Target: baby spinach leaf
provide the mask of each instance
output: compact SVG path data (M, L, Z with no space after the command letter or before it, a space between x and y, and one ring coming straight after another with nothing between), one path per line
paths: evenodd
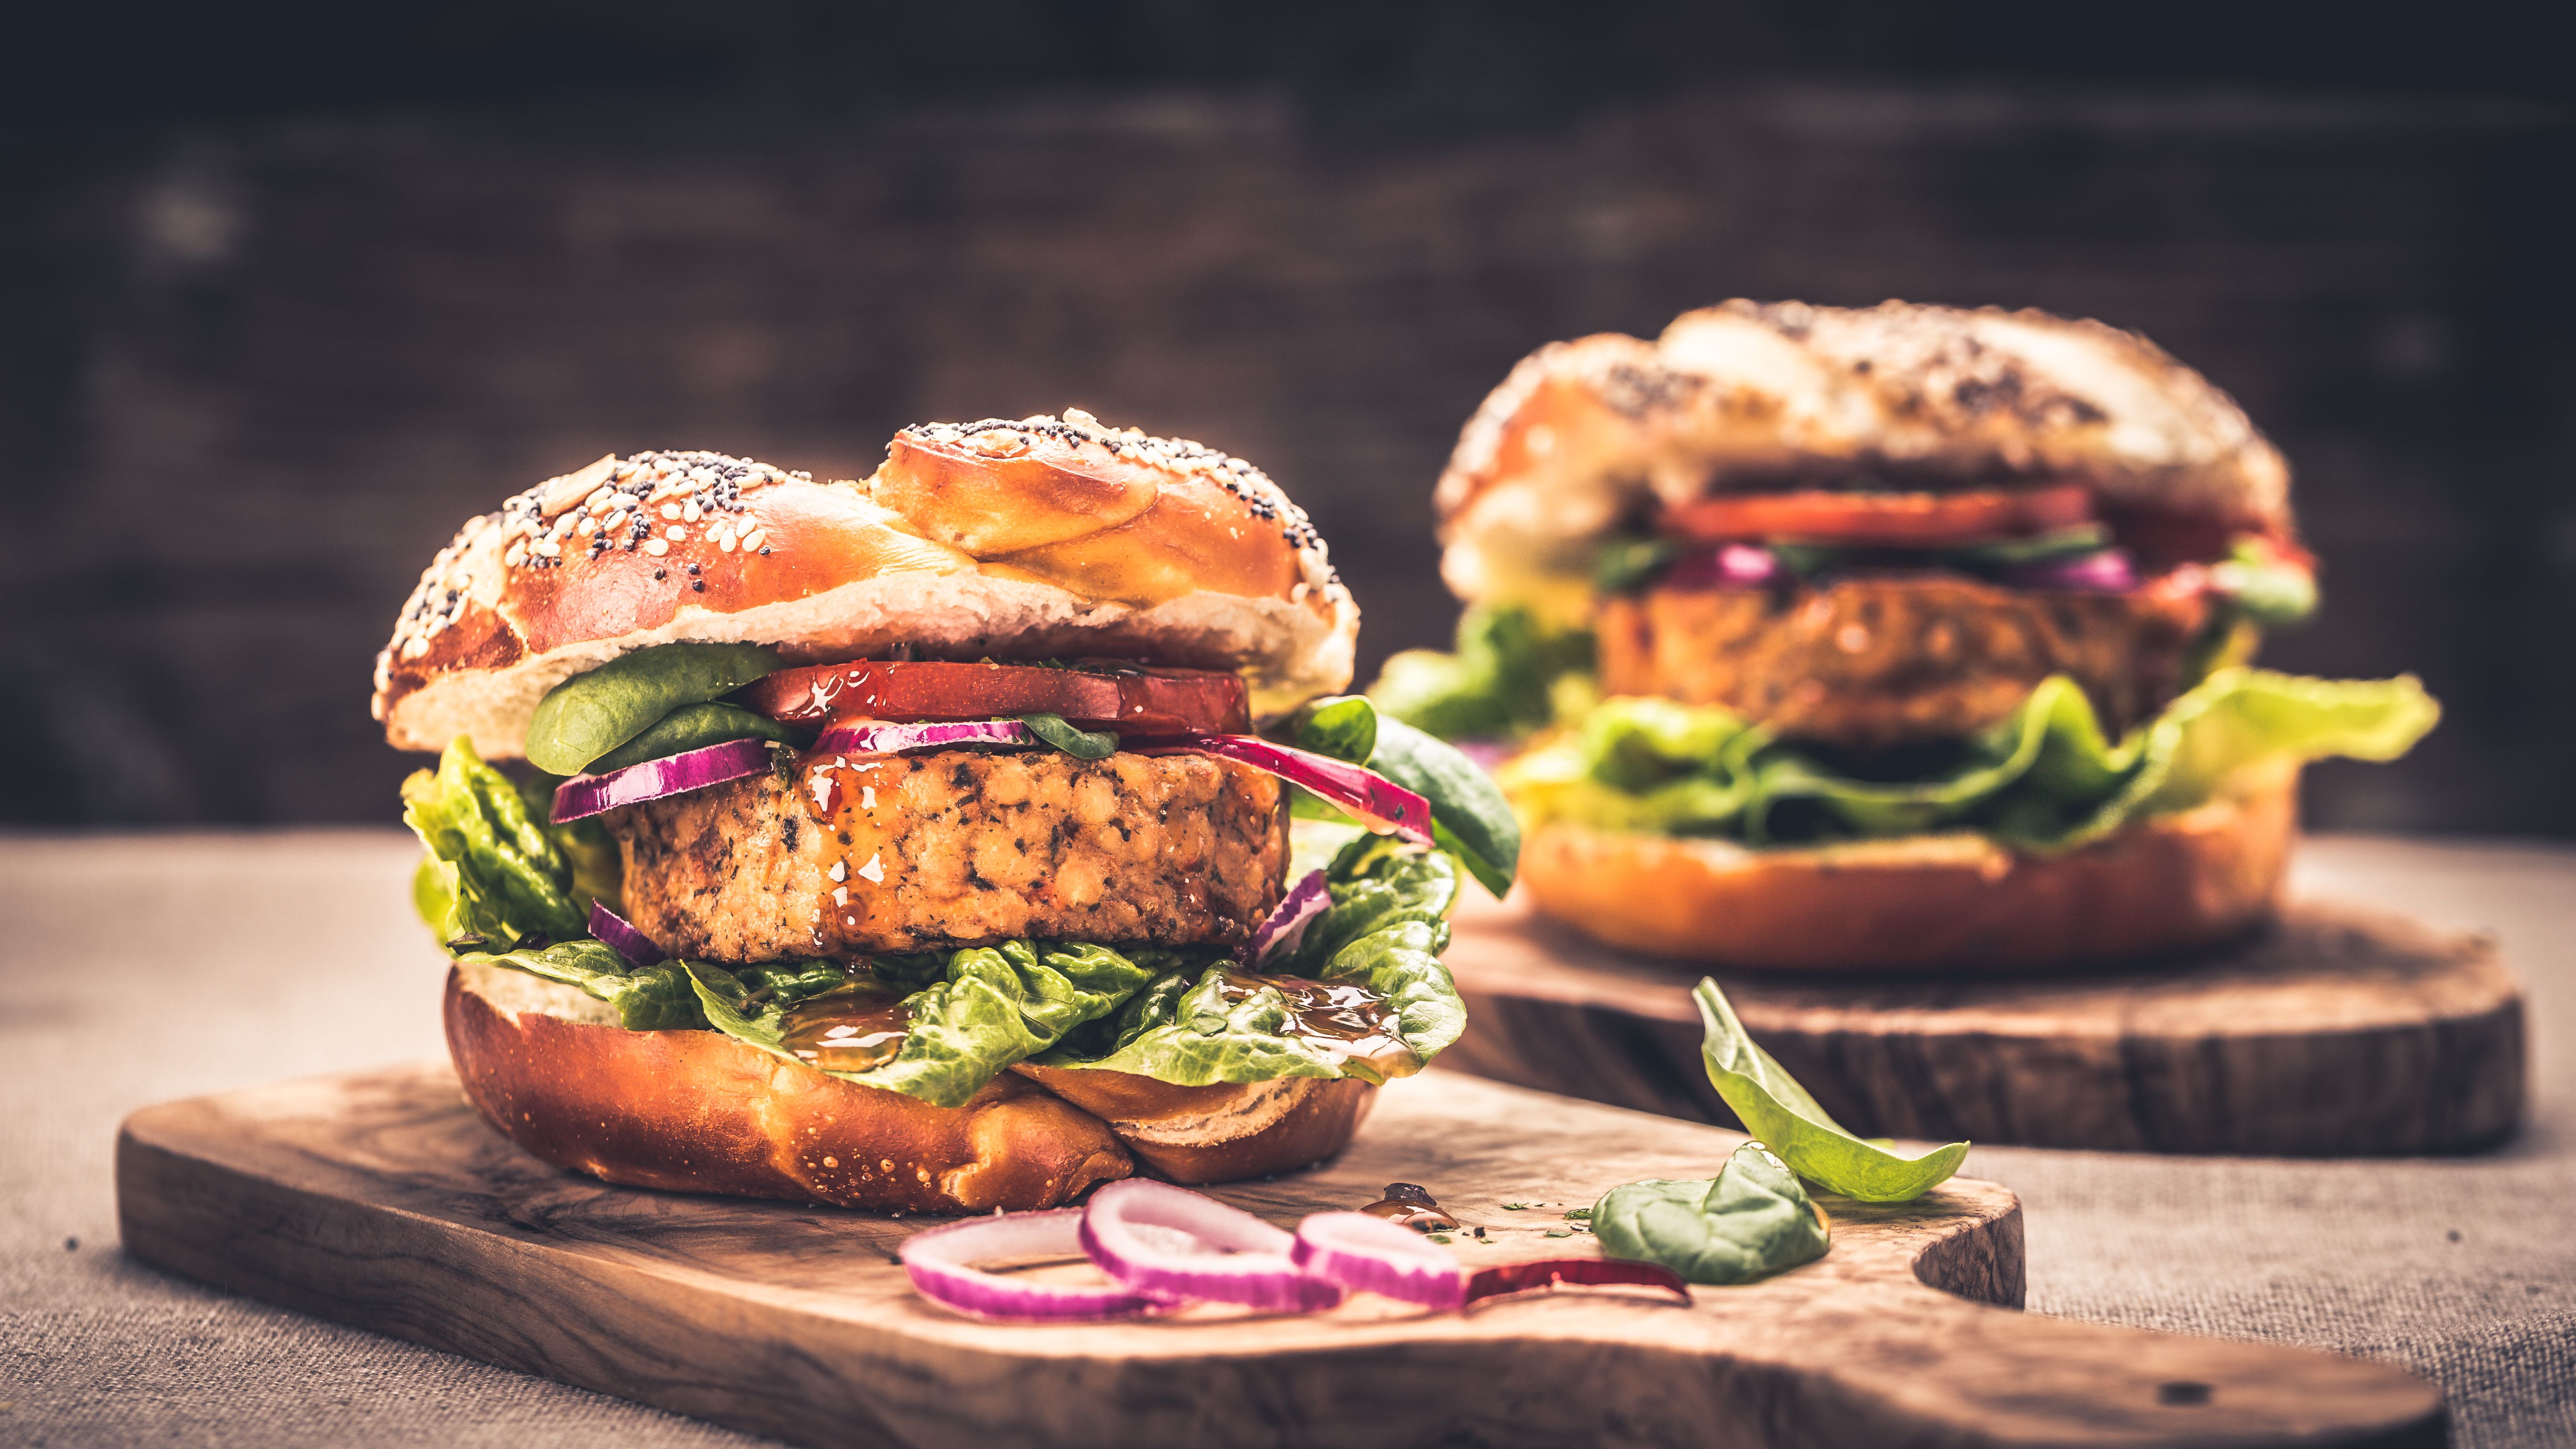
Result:
M1339 696L1312 702L1291 719L1289 734L1298 748L1354 764L1367 765L1376 749L1379 728L1377 708L1363 696Z
M1787 1166L1758 1140L1739 1147L1714 1180L1647 1180L1610 1189L1589 1212L1589 1221L1606 1257L1659 1263L1693 1284L1740 1285L1818 1258L1828 1250L1827 1221Z
M415 905L441 914L432 924L444 940L481 940L509 947L534 934L556 939L585 936L588 899L575 900L573 867L554 835L532 814L516 785L477 757L466 737L458 736L443 753L437 769L416 771L403 784L404 820L422 840L430 857L415 885Z
M594 939L560 942L540 949L490 953L470 952L457 956L458 962L506 967L575 987L615 1008L626 1030L704 1029L707 1023L690 980L680 963L668 962L633 969L611 949Z
M525 744L525 756L538 768L563 776L578 774L683 706L712 701L783 667L783 661L773 650L750 644L674 643L631 652L559 684L540 700L533 714Z
M738 739L757 738L797 745L811 742L812 733L786 726L738 706L710 702L680 706L625 743L589 762L584 769L590 773L604 773L652 760Z
M1015 717L1048 745L1075 758L1089 761L1104 759L1119 750L1120 736L1110 731L1090 732L1079 729L1059 715L1038 713Z
M1703 1061L1713 1084L1750 1133L1766 1144L1797 1174L1853 1199L1876 1202L1906 1201L1919 1196L1956 1172L1970 1145L1955 1142L1910 1159L1857 1137L1835 1123L1800 1085L1749 1037L1719 987L1705 977L1693 993L1704 1024Z
M1316 702L1291 720L1293 742L1300 748L1360 764L1427 799L1433 816L1435 843L1452 854L1497 898L1508 892L1522 844L1519 821L1494 779L1450 744L1399 720L1382 717L1368 698L1345 695ZM1291 807L1309 815L1314 808L1337 814L1301 792Z

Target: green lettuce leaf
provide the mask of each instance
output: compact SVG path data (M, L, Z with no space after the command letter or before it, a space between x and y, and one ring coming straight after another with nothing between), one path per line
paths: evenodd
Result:
M1829 1244L1829 1225L1790 1169L1757 1140L1739 1147L1715 1179L1694 1181L1648 1180L1612 1188L1593 1207L1589 1221L1606 1257L1661 1263L1692 1284L1731 1285L1750 1282L1823 1256Z
M1852 777L1723 710L1642 697L1606 700L1574 731L1511 762L1502 784L1529 826L1562 819L1604 830L1720 837L1753 846L1888 837L1949 829L1975 830L2034 853L2074 848L2143 817L2187 809L2225 793L2232 781L2267 767L2335 755L2384 761L2402 754L2438 721L2439 708L2411 675L2383 681L2326 681L2240 667L2218 669L2126 738L2110 742L2081 688L2061 675L2042 681L2008 719L1962 743L1946 763L1907 781Z
M1037 944L1014 940L996 947L959 950L948 957L942 978L904 998L910 1025L896 1058L867 1071L827 1073L857 1083L903 1093L937 1107L959 1107L1004 1069L1052 1047L1069 1031L1113 1009L1154 976L1151 968L1107 947L1084 943ZM777 993L762 997L742 973L691 961L684 966L711 1026L785 1060L799 1060L783 1044L789 1009L801 998Z
M1954 1175L1969 1149L1968 1142L1952 1143L1911 1159L1858 1137L1838 1125L1792 1077L1751 1039L1715 982L1704 978L1693 994L1704 1024L1703 1062L1717 1092L1753 1136L1768 1145L1797 1174L1845 1196L1872 1202L1907 1201Z
M1454 654L1412 649L1391 657L1367 692L1383 712L1442 739L1501 739L1515 737L1548 723L1554 713L1554 686L1561 677L1591 670L1594 640L1588 631L1551 626L1530 609L1519 606L1469 608L1458 624Z
M573 860L511 780L478 758L462 735L447 747L436 770L417 770L402 786L405 819L430 852L414 884L414 901L443 939L513 946L531 936L559 939L587 936L588 897L577 893Z
M615 1008L627 1030L703 1029L707 1024L689 977L678 962L632 968L610 948L593 939L557 943L540 949L494 953L466 952L455 958L461 963L506 967L577 988Z
M1269 967L1270 974L1363 984L1394 1008L1398 1034L1418 1063L1426 1063L1464 1032L1465 1008L1439 955L1450 935L1445 915L1458 890L1455 865L1441 853L1405 851L1381 836L1354 839L1326 872L1333 905L1309 925L1297 951ZM1229 1000L1227 967L1165 972L1122 1010L1108 1042L1075 1042L1045 1058L1045 1064L1118 1070L1180 1085L1253 1082L1291 1076L1380 1079L1376 1066L1286 1032L1290 1005L1277 989L1263 987Z

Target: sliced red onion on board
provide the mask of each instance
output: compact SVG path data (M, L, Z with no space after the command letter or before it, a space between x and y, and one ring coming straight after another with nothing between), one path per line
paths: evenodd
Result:
M1466 1300L1466 1274L1452 1255L1417 1232L1387 1219L1360 1212L1337 1211L1309 1214L1296 1229L1291 1258L1304 1271L1345 1287L1442 1310L1461 1308Z
M1169 1305L1117 1285L1085 1286L1038 1282L1017 1274L995 1274L974 1265L1002 1260L1081 1256L1082 1209L1060 1209L980 1218L916 1234L903 1243L897 1255L916 1291L955 1312L980 1319L1047 1322L1094 1322L1141 1316Z
M1257 768L1308 790L1341 809L1378 834L1393 834L1411 844L1433 845L1429 800L1363 767L1247 735L1197 734L1157 739L1137 746L1142 753L1195 752L1228 759Z
M1309 923L1332 905L1323 870L1311 871L1291 889L1271 914L1257 927L1248 943L1237 952L1237 959L1257 970L1269 957L1295 951Z
M1464 1302L1469 1305L1487 1298L1551 1288L1561 1284L1593 1286L1642 1286L1670 1292L1686 1304L1692 1301L1687 1287L1677 1273L1660 1265L1635 1261L1568 1258L1500 1265L1479 1270L1466 1280Z
M1790 577L1790 570L1769 550L1752 544L1724 544L1712 552L1688 554L1674 563L1666 577L1669 582L1679 587L1758 588L1780 583Z
M2131 558L2124 549L2108 548L2085 554L2021 566L2004 572L2003 580L2012 585L2029 588L2103 592L2126 592L2138 587L2139 580Z
M1291 1258L1294 1237L1250 1214L1181 1188L1144 1179L1128 1179L1099 1188L1080 1215L1080 1243L1093 1262L1131 1291L1148 1297L1196 1299L1238 1304L1271 1311L1302 1312L1334 1307L1344 1295L1339 1285L1304 1273Z
M563 783L554 795L551 822L561 824L626 806L701 789L758 774L770 768L769 743L756 737L716 744L602 774L574 776Z
M897 723L872 722L831 726L820 736L812 748L815 754L856 753L886 753L963 745L1034 745L1042 743L1026 724L1013 718L984 721Z
M608 946L631 965L647 967L671 958L658 945L615 911L595 900L592 905L587 924L592 936Z

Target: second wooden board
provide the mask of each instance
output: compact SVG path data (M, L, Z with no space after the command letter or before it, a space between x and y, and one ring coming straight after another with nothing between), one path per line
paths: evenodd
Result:
M2389 1155L2470 1150L2502 1141L2520 1123L2526 1093L2523 996L2488 937L2434 932L2393 916L2305 901L2255 938L2192 958L2057 978L1896 979L1718 976L1752 1034L1849 1127L1866 1134L2076 1148L2254 1155ZM1732 1124L1700 1064L1701 1026L1687 993L1702 971L1609 949L1529 911L1522 895L1502 905L1471 891L1454 918L1456 942L1446 956L1470 1008L1470 1031L1442 1062L1492 1078L1641 1110Z

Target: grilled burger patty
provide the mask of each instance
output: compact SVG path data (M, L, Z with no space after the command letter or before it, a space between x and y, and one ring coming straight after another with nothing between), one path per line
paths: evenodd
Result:
M859 757L784 781L773 773L615 811L601 818L622 849L626 912L648 936L678 955L736 964L796 957L840 957L986 943L1017 937L1170 945L1239 944L1280 900L1288 850L1282 786L1269 774L1204 756L1118 753L1094 762L1056 753L939 752ZM808 799L819 791L832 807L827 818Z
M2188 652L2210 617L2207 597L2196 591L2141 589L2124 593L2042 592L2004 588L1970 578L1926 573L1842 578L1786 591L1661 586L1604 600L1598 620L1600 682L1606 694L1660 695L1725 708L1788 736L1861 751L1960 738L2008 717L2037 683L2054 672L2073 676L2113 732L2149 717L2182 689Z

